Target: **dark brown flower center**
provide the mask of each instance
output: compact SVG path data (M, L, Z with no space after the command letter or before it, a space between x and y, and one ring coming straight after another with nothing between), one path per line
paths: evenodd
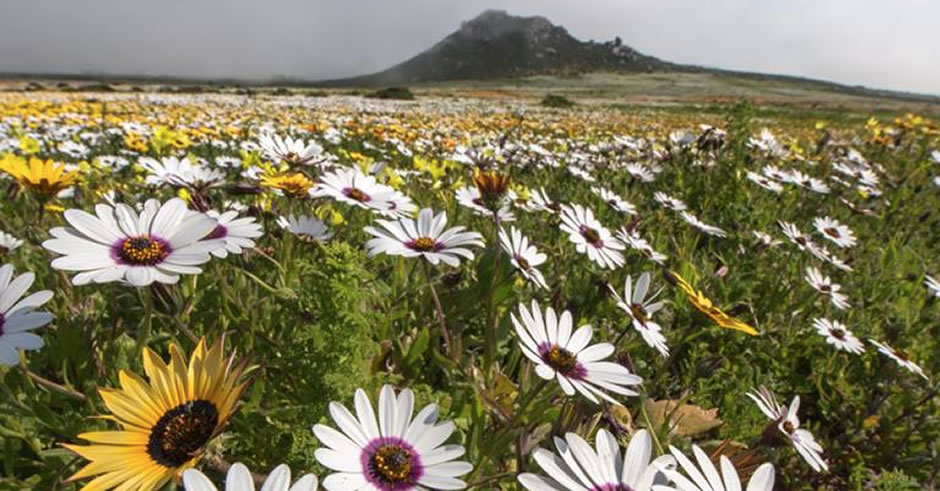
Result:
M181 466L198 455L200 451L210 439L217 428L219 420L219 414L215 405L211 402L204 400L193 400L180 405L166 412L151 429L147 447L147 454L156 462L164 467L173 468Z
M407 246L412 249L421 252L433 252L439 250L438 244L436 240L429 237L420 237L413 240L408 243Z
M578 365L577 358L570 352L558 346L553 346L542 356L545 363L558 372L567 375L575 371Z
M411 481L412 471L412 463L413 457L411 451L400 446L389 444L379 448L371 458L369 462L369 467L374 477L380 481L389 484L405 483Z
M603 242L598 231L592 228L582 224L579 231L586 241L590 244L596 248L603 248Z
M649 319L649 318L643 306L635 303L630 306L632 316L644 326Z
M343 189L343 194L347 197L355 200L361 202L367 202L371 200L370 196L358 188L351 187Z
M145 236L139 236L125 239L116 246L116 254L124 263L137 266L154 266L164 261L169 255L171 251L168 243L162 239Z
M833 328L831 329L830 330L830 334L837 339L841 340L845 340L846 335L845 331L839 328Z
M528 271L531 267L529 263L525 258L518 254L517 254L513 256L513 257L517 263L520 269L524 271Z
M841 236L840 232L835 228L831 227L827 227L829 228L824 228L823 232L834 238L840 238Z

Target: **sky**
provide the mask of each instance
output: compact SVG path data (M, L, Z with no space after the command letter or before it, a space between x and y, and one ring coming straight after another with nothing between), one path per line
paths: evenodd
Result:
M372 73L404 60L435 44L465 21L492 7L516 15L543 15L581 40L610 40L617 36L633 48L668 61L728 69L802 76L870 87L940 94L940 38L935 30L940 23L940 0L511 0L505 1L463 0L1 0L3 14L0 18L0 72L55 73L112 73L217 78L266 79L284 77L317 80Z

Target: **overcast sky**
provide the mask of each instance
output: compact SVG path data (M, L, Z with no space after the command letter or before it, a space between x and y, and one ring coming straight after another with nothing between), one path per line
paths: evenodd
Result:
M670 61L731 69L798 75L860 85L940 94L940 0L511 0L507 1L459 0L0 0L0 72L91 72L208 77L264 78L279 76L324 79L374 72L417 54L487 8L499 8L518 15L543 15L581 39L609 40L616 36L639 51Z

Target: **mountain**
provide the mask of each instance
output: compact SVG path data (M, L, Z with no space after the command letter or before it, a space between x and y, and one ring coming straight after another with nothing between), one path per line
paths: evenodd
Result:
M670 71L700 71L701 69L669 63L641 53L621 43L620 39L601 43L580 41L569 34L564 27L558 26L541 16L518 17L499 10L487 10L475 18L463 23L460 28L429 49L410 59L378 73L345 79L325 81L322 85L337 86L370 86L403 85L422 82L508 78L536 75L569 75L588 72L644 73Z

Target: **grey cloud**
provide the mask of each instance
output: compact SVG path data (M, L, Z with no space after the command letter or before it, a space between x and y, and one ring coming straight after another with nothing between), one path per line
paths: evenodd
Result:
M2 0L0 13L0 72L96 72L265 79L280 76L314 79L332 78L372 72L401 61L426 48L486 8L501 8L518 15L544 15L582 39L606 40L618 36L640 51L671 61L734 69L800 75L874 87L940 93L940 64L935 62L940 43L934 32L940 15L940 3L933 0L713 0L662 0L653 2L629 0L510 0L502 2L475 0L358 0L335 1L285 0L165 0L158 2L138 0Z

